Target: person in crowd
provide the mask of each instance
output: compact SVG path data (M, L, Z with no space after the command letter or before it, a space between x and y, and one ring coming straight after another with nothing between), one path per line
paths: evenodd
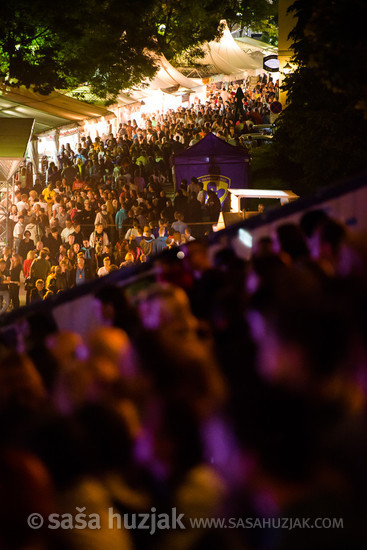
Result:
M23 238L25 227L24 222L24 218L23 214L18 216L18 221L15 223L13 231L13 246L16 252L18 253L20 243Z
M152 246L152 255L154 256L161 253L167 246L167 236L165 235L166 231L166 227L160 227L159 232L159 236L153 241Z
M191 229L188 225L185 229L184 236L184 241L185 243L194 241L195 239L192 235Z
M92 277L96 277L97 263L97 257L96 253L95 248L91 247L88 239L83 240L83 245L81 249L81 252L83 252L85 260L87 264L90 271Z
M175 222L173 222L171 226L174 231L177 231L182 234L184 233L187 226L187 225L184 221L184 217L183 213L179 212L175 212Z
M74 227L72 223L71 219L70 217L66 219L65 224L65 228L62 230L61 235L61 239L63 243L67 243L68 242L68 238L71 233L74 233Z
M10 275L7 269L6 262L4 259L0 259L0 314L5 313L9 307L10 299L9 287L10 279Z
M104 230L108 232L113 222L111 215L108 211L107 208L107 204L103 204L101 205L101 209L98 213L97 211L96 217L94 223L95 227L97 225L102 225Z
M180 213L185 213L187 208L188 196L185 188L180 187L176 192L174 200L174 205L175 211L182 212ZM184 193L184 189L186 193L185 195Z
M191 183L190 183L187 188L189 196L190 195L194 193L196 193L196 197L200 190L199 179L193 176L191 179Z
M200 223L202 219L202 206L201 202L197 198L197 193L194 191L189 194L187 206L185 219L190 223Z
M124 238L128 241L131 237L136 238L139 234L139 228L140 226L138 220L134 219L132 223L132 227L129 228L126 233Z
M35 258L35 250L33 249L27 253L27 256L23 263L23 275L26 280L29 277L30 273L30 269L33 262Z
M50 260L52 265L56 265L58 262L58 257L62 243L63 242L58 230L57 227L53 227L50 232L48 236L43 240L44 246L48 248L50 252Z
M109 269L111 265L111 260L109 256L105 256L103 259L103 266L100 268L99 268L97 273L98 277L101 277L106 275L109 274Z
M10 304L14 310L20 306L19 294L20 290L20 275L22 271L22 259L19 254L13 253L10 266L9 275L10 282L9 286Z
M221 205L220 200L217 195L213 190L208 190L207 193L206 211L208 216L211 221L218 221L219 216L221 209Z
M143 237L141 240L139 245L143 253L146 257L148 257L152 254L153 248L153 244L154 240L155 240L149 227L145 227L144 230Z
M127 252L125 256L124 255L124 259L121 263L119 268L126 267L133 265L135 262L134 256L132 252Z
M89 240L90 246L94 248L98 245L101 247L103 247L109 244L109 239L107 233L103 228L103 224L99 223L95 225L95 229L94 230L91 234Z
M171 199L167 199L165 208L163 209L162 213L165 219L172 223L174 220L175 209L172 203Z
M121 203L120 208L116 213L115 218L115 224L118 231L119 238L121 238L123 235L124 223L127 218L127 214L125 209Z
M51 270L46 280L45 287L47 292L50 291L55 294L68 288L67 283L66 276L62 269L60 265L51 266Z
M81 224L82 229L83 233L85 236L90 235L93 230L93 228L95 217L95 212L92 206L90 199L86 199L84 203L84 210L82 211L80 224Z
M74 249L75 241L75 233L73 232L74 233L70 233L68 237L68 241L65 243L64 244L65 249L66 247L66 251L70 249Z
M35 302L42 301L47 291L45 287L45 281L42 279L37 279L35 284L35 288L32 289L30 295L30 302L31 304Z
M2 252L1 257L1 258L5 260L6 264L6 269L9 270L10 268L11 259L12 255L12 250L10 246L6 245L5 245Z
M72 247L71 247L67 249L66 259L67 258L73 268L75 268L77 261L77 255L75 251L74 251Z
M37 281L37 280L41 279L45 282L48 274L49 274L51 268L51 264L47 258L49 254L47 250L42 249L40 252L39 257L34 259L31 265L30 272L30 276L33 280Z
M135 238L130 238L127 247L128 252L132 254L134 258L134 263L138 262L143 254L143 252L141 248L138 244Z
M91 278L90 272L87 264L86 263L83 253L79 253L77 259L76 263L76 267L73 271L73 286L82 284Z

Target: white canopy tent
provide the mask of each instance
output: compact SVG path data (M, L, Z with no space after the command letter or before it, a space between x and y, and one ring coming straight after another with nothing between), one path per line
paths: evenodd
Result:
M152 92L162 92L169 93L186 92L192 90L197 90L202 87L202 83L197 80L188 78L170 64L168 60L163 55L156 59L159 66L159 69L153 78L143 80L142 85L130 90L124 90L119 94L118 99L119 103L126 104L130 104L141 101L152 95Z
M251 57L259 57L260 55L263 57L272 54L278 54L278 48L270 44L264 42L247 36L240 36L238 37L234 37L236 44L247 54Z
M253 59L263 68L263 63L264 57L271 55L278 55L278 48L264 42L245 36L236 38L235 39L236 42L241 49ZM279 76L277 72L272 75L275 80L277 80Z
M164 111L171 108L176 108L181 102L182 95L189 93L199 93L206 90L200 79L192 79L185 76L178 70L162 55L156 58L156 64L160 67L153 78L144 80L141 86L128 90L122 91L117 98L119 106L126 107L135 103L140 103L142 107L138 110L142 113L147 112L152 112L156 110Z
M178 87L178 89L191 90L198 88L198 83L191 79L185 76L168 62L168 61L163 55L158 58L159 69L155 76L151 80L146 82L149 90L159 90L163 91Z
M217 72L227 75L238 75L242 73L254 74L256 70L262 68L262 60L256 59L244 52L238 45L234 39L225 21L220 22L224 25L224 31L220 39L212 41L203 45L205 54L203 58L197 58L196 63L204 65L211 65L215 68Z

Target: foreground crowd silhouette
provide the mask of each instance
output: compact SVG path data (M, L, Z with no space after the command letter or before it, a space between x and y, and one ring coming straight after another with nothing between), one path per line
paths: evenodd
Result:
M366 549L366 494L367 288L367 242L365 236L353 233L321 211L305 213L299 225L285 224L256 244L250 261L238 258L230 247L212 252L201 239L184 244L181 250L166 250L154 260L155 276L142 289L105 287L96 294L102 325L82 338L79 334L59 331L51 316L36 314L3 332L0 368L0 493L0 525L1 549L165 549L196 550L213 549L276 550L321 548L325 550ZM119 514L172 513L183 514L184 529L158 529L153 533L143 529L107 528L107 514L111 507ZM99 514L102 529L47 529L31 529L27 524L28 515L36 513L47 519L52 513L77 515L82 508L85 514ZM343 527L277 529L271 527L243 529L245 518L275 518L308 519L342 519ZM192 528L191 518L237 518L236 528Z

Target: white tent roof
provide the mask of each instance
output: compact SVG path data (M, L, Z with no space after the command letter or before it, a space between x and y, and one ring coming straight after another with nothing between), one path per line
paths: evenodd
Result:
M241 49L250 55L254 52L259 52L263 54L263 55L278 54L278 48L272 45L256 39L246 36L236 37L234 39L235 41Z
M148 89L155 90L162 90L178 86L187 89L194 89L199 85L191 79L186 77L170 64L168 60L167 60L163 55L159 57L159 64L160 68L152 80L149 81L149 85Z
M263 66L263 60L264 56L273 54L278 55L278 48L264 42L257 40L251 38L246 36L235 38L236 44L240 47L242 51L249 55L255 62L261 65L261 69Z
M145 98L156 94L178 92L182 92L188 90L197 90L202 87L202 84L192 79L185 77L182 73L172 66L166 58L163 55L156 59L156 63L160 67L156 74L152 79L146 79L140 87L129 90L122 91L118 96L118 103L126 105L142 101Z
M9 181L14 174L23 160L25 155L28 144L31 137L34 125L34 119L24 118L20 119L2 118L0 121L0 181Z
M240 48L233 38L226 23L222 21L225 24L223 33L219 41L212 41L204 45L205 54L203 58L197 59L197 63L205 65L213 65L219 73L227 74L227 75L240 73L241 72L262 68L262 60L254 59Z
M133 96L126 92L127 93L123 93L121 91L117 97L117 100L120 105L129 105L137 102L141 100L140 98Z
M152 90L149 88L135 88L131 90L127 90L120 92L117 98L117 103L123 106L130 105L136 103L138 103L147 98L160 93L159 90Z

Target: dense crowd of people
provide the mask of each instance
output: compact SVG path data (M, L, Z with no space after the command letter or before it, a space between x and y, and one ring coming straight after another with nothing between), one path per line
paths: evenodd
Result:
M0 372L0 493L0 544L6 550L36 549L200 550L209 549L277 550L321 548L325 550L366 549L366 493L367 297L367 249L365 236L351 232L321 211L305 213L299 225L281 224L274 235L261 238L248 261L237 257L231 248L216 249L214 254L200 238L184 244L181 255L168 249L154 259L156 277L138 288L105 287L95 292L100 309L101 326L83 336L76 333L59 331L51 316L35 314L2 333ZM222 518L226 527L193 527L193 518ZM32 513L44 517L44 528L32 530L26 522ZM173 516L181 520L175 527L161 519ZM132 521L147 514L147 528ZM115 519L109 524L111 509Z
M204 234L217 221L221 207L220 200L214 191L205 189L202 182L194 177L189 181L180 181L176 192L172 194L172 155L196 143L210 132L234 145L238 144L239 137L251 131L252 125L268 121L269 106L276 96L276 86L263 75L253 89L243 88L238 84L211 93L204 105L198 103L187 109L183 108L163 114L143 115L141 127L133 120L120 125L117 135L109 134L92 140L89 136L83 137L77 150L72 150L69 144L61 146L56 162L42 161L43 171L39 173L34 183L20 170L14 192L2 200L1 207L10 209L9 217L10 233L1 259L5 260L0 289L1 304L0 313L19 306L20 270L24 273L27 303L38 300L130 264L144 261L164 249L178 246Z

